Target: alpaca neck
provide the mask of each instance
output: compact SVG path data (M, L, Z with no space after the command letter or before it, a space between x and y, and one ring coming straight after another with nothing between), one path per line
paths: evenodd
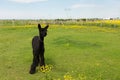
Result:
M40 36L40 42L44 42L44 37Z

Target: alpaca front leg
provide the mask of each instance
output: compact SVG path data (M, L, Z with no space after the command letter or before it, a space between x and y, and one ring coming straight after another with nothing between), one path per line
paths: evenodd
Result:
M42 56L41 61L42 66L45 66L45 61L44 56Z
M45 66L45 60L44 55L40 55L40 66Z

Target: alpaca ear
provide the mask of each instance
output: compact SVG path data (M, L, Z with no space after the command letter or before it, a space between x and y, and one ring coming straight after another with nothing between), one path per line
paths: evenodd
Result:
M41 26L42 25L38 24L38 29L41 30Z
M46 29L50 26L47 24L45 28Z

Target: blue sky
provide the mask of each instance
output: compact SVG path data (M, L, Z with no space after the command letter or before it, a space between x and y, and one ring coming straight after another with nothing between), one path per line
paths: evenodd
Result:
M0 0L0 19L48 19L65 18L101 18L120 17L120 0Z

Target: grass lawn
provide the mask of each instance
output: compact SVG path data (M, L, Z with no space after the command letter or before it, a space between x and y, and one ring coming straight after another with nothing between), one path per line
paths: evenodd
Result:
M48 35L45 39L45 47L46 51L45 52L45 60L46 64L54 65L51 71L46 73L43 73L39 71L35 74L30 76L29 72L30 66L32 62L32 54L31 41L33 36L38 35L38 31L37 27L16 27L12 28L8 27L0 27L0 80L65 80L64 78L67 76L73 79L65 79L68 80L120 80L120 30L118 29L102 28L93 27L69 26L65 26L61 27L61 26L50 25L50 27L48 30Z

